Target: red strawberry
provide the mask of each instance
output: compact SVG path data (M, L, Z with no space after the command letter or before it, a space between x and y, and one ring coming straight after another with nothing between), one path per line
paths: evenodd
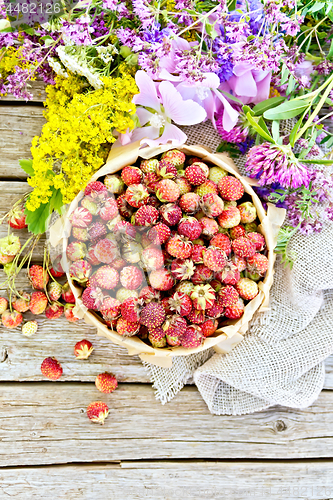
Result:
M267 270L269 266L269 262L267 257L263 254L255 253L254 255L248 258L247 259L248 268L251 273L259 273L262 277Z
M164 203L171 202L175 202L180 196L180 191L178 185L173 181L169 179L165 179L161 181L160 181L157 186L156 195L159 200Z
M126 198L125 193L117 198L117 205L119 212L121 216L126 218L130 218L133 213L133 207L130 206L126 200Z
M258 252L262 251L265 247L265 239L263 235L257 232L251 232L247 234L248 239L254 244L257 252Z
M205 320L205 311L203 310L198 310L193 308L187 316L188 321L191 323L198 324L202 324Z
M180 235L175 235L169 239L166 245L166 249L168 253L174 257L181 259L185 259L191 256L192 250L192 243Z
M4 313L7 310L8 306L8 300L6 298L2 297L0 297L0 315Z
M166 242L169 238L171 234L171 230L170 229L167 225L162 223L158 223L158 224L150 229L148 233L148 237L150 241L154 244L159 245L157 244L161 245Z
M109 264L113 262L118 256L119 252L118 246L112 241L108 239L102 239L95 245L94 250L94 256L98 259L99 263Z
M87 248L85 244L85 243L78 241L73 241L67 246L66 251L67 258L72 261L76 261L79 260L84 259L87 252Z
M204 255L204 265L206 266L213 271L218 272L223 270L223 269L227 263L226 255L224 251L217 247L208 247Z
M166 160L174 165L179 168L183 166L185 162L186 158L185 154L177 149L173 149L165 152L162 155L162 159Z
M213 218L219 216L222 212L224 208L224 203L222 199L217 194L211 193L206 193L202 198L200 204L201 209L205 214L207 216Z
M130 298L125 299L123 303L121 305L121 316L128 321L131 322L136 323L134 322L139 322L140 318L140 313L142 309L143 305L143 301L144 300L133 297L128 297Z
M120 270L125 266L126 266L127 262L125 259L118 257L120 258L118 258L112 262L112 265L115 269Z
M147 303L148 302L155 300L156 301L160 301L161 297L161 295L159 291L150 286L146 286L141 289L139 296L139 299L143 299L143 301Z
M157 186L160 180L161 180L159 176L154 172L149 172L151 173L147 173L144 177L144 183L147 188L149 192L155 193L157 189Z
M114 289L117 285L119 281L119 276L118 272L114 268L109 265L104 265L106 266L102 266L96 271L95 276L96 281L99 287L104 288L102 289L110 290Z
M63 306L56 302L53 302L47 306L45 310L45 316L49 319L56 319L60 317L63 314L64 310L64 306Z
M223 199L230 201L234 201L238 200L243 196L244 192L244 188L241 182L233 176L228 175L221 178L218 183L218 189Z
M14 309L18 312L23 313L28 311L29 309L30 298L30 294L29 294L25 292L21 292L21 296L19 297L14 296L11 301L11 304Z
M240 225L238 225L233 227L232 227L229 232L230 238L232 239L236 239L242 236L246 236L246 232L244 226Z
M258 286L256 282L248 278L241 278L237 284L236 283L236 288L241 298L245 300L251 300L258 295L259 291Z
M70 217L70 221L72 225L73 226L83 228L87 228L90 224L92 220L92 215L90 211L83 207L78 207L71 213Z
M143 205L145 206L140 207L136 213L135 216L135 223L140 226L151 226L157 222L159 218L159 211L155 208L153 206L147 205Z
M192 248L192 251L191 258L195 264L199 264L203 263L203 255L206 249L207 248L200 244L194 244Z
M67 282L63 285L62 289L61 296L64 301L70 303L75 304L75 297L70 286L68 282Z
M231 319L238 319L243 315L244 311L244 303L243 301L240 297L237 302L231 306L228 306L225 310L225 317Z
M11 329L15 328L21 324L23 320L23 318L22 314L16 311L5 310L2 315L1 317L2 323L5 328Z
M75 322L79 320L80 319L76 316L75 316L73 312L74 304L67 303L64 307L64 314L68 322Z
M190 295L191 299L193 303L193 307L198 310L204 310L212 306L216 298L215 292L212 287L208 284L199 284L194 287Z
M154 289L163 291L170 290L173 286L174 284L174 280L169 270L163 269L158 269L160 270L152 271L149 276L150 283L151 285Z
M90 420L95 423L98 423L104 425L104 422L108 415L109 411L107 404L101 401L97 401L90 404L87 408L87 415Z
M98 221L96 221L91 224L88 229L88 233L90 240L94 243L95 243L105 237L107 233L107 229L105 225Z
M128 186L129 186L133 184L140 184L140 183L142 179L142 172L139 168L132 166L127 166L123 168L121 173L121 177L124 183Z
M117 333L123 336L128 337L134 336L139 330L140 328L140 323L138 322L130 322L128 321L124 318L120 317L117 321L116 327Z
M149 196L149 193L146 187L142 184L131 184L127 189L125 193L125 198L128 204L134 208L138 208L146 204L147 200Z
M221 233L217 233L210 241L210 245L213 246L218 247L223 250L226 254L228 256L230 255L231 251L231 243L229 237L225 234Z
M218 293L222 286L222 284L218 279L214 279L212 280L211 280L210 284L215 291Z
M162 159L159 163L158 167L156 169L156 174L165 179L174 179L177 175L177 168L170 162L166 159Z
M190 312L192 309L192 301L189 296L183 293L179 292L175 292L170 298L167 298L170 311L174 311L180 315L183 316L187 316Z
M192 217L184 217L180 222L178 226L178 234L182 235L188 238L192 241L200 237L202 231L202 227L200 223L196 218Z
M195 285L201 284L207 281L210 281L213 277L213 271L207 267L203 264L200 264L196 266L195 270L191 279L192 283Z
M53 263L53 267L50 269L50 273L53 277L58 278L64 276L64 274L65 274L61 264L62 256L60 253L55 259Z
M228 261L226 265L222 271L217 273L216 278L225 284L234 285L239 281L240 277L240 272L236 264L235 265L232 261Z
M49 280L49 276L46 271L42 266L38 265L33 265L29 268L28 273L28 275L31 283L33 287L37 290L41 290L45 288Z
M225 307L231 306L237 302L239 297L239 293L237 291L233 286L229 285L222 287L220 291L219 292L219 301L222 306Z
M239 225L240 221L240 213L237 207L231 206L227 206L223 211L218 217L218 222L221 227L225 229L229 229Z
M105 373L100 374L96 377L95 382L96 387L100 392L109 394L111 393L117 388L118 384L116 377L113 374L105 372Z
M187 328L187 320L179 315L172 315L167 317L162 327L165 333L168 345L173 346L178 346L182 344L180 339L182 334L184 334Z
M167 203L169 204L162 205L159 210L160 211L160 215L162 220L166 225L171 226L178 224L182 217L182 211L180 207L179 206L172 203Z
M133 226L130 222L123 220L121 220L115 225L113 230L116 235L116 237L123 236L125 240L131 240L136 238L136 231L135 226Z
M90 263L85 260L78 260L80 261L73 262L70 267L69 269L69 273L72 279L79 282L80 283L86 283L92 271L92 267ZM59 299L54 299L57 300Z
M198 211L200 207L200 196L197 194L193 192L189 192L181 196L181 197L179 201L179 206L182 211L188 214L192 214Z
M38 315L42 314L45 310L47 306L48 302L47 298L44 292L38 291L32 293L29 306L30 310L33 314Z
M209 337L213 335L217 329L218 325L218 321L215 319L209 319L200 325L200 327L202 332L204 336L205 337Z
M74 354L77 359L88 359L94 349L94 348L91 342L85 339L83 339L75 344L74 349Z
M218 318L222 316L224 312L224 308L219 299L217 300L215 300L211 307L210 307L205 310L205 314L210 318Z
M44 360L41 365L41 371L44 376L49 379L54 381L59 379L61 376L63 372L62 368L59 362L53 357L49 357L45 359Z
M104 295L101 289L97 287L89 287L84 290L81 298L84 305L89 309L95 310L99 310L99 309L102 304L104 299Z
M144 277L142 272L138 267L134 266L127 266L122 269L122 270L120 274L120 281L123 287L128 289L131 290L136 290L141 286Z
M232 249L234 253L240 257L244 257L246 258L253 257L256 251L254 245L248 238L243 236L232 241Z
M14 229L20 229L25 228L27 227L26 222L26 216L24 212L25 210L25 206L22 202L22 204L14 205L12 209L10 210L9 214L9 218L8 222L10 226Z
M187 348L196 348L202 345L204 341L205 338L200 327L196 325L190 325L182 335L181 338L181 343L182 347Z
M209 168L207 173L207 170L202 168L202 165L206 165L200 162L197 162L193 163L185 169L185 176L191 184L196 186L200 185L205 182L207 178L209 173Z
M171 272L174 278L180 280L189 280L194 273L195 269L195 267L192 261L188 259L186 260L178 259L176 259L172 261L171 266Z
M165 319L165 312L164 308L161 304L154 302L149 302L142 310L140 316L140 323L148 328L148 330L161 326Z
M118 208L117 201L113 198L108 198L105 202L104 206L100 210L99 214L102 219L106 221L109 221L115 218L118 214Z
M88 196L93 198L99 200L105 199L107 196L107 188L102 182L98 181L93 181L95 182L90 182L86 187L84 191L85 196Z
M202 228L202 234L206 236L211 237L218 233L219 228L217 222L213 219L207 217L203 217L200 219L200 223Z
M120 314L120 311L121 305L120 301L112 297L105 297L101 306L100 307L100 312L102 315L104 320L107 321L112 321L118 318Z
M166 338L165 333L162 327L156 327L158 328L153 328L149 330L148 339L154 348L162 348L166 346Z

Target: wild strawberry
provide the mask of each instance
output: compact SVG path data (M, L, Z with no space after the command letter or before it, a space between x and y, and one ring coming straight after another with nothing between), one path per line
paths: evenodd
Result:
M107 417L109 413L109 409L106 403L105 403L101 401L97 401L90 404L87 408L87 415L90 420L95 423L100 423L98 424L104 425L104 422Z
M165 159L162 159L159 163L158 168L157 166L156 171L157 175L158 175L164 179L174 179L177 175L177 168L170 162Z
M205 253L203 259L205 267L206 266L213 271L217 272L222 271L225 266L227 263L226 255L225 252L218 247L214 247L210 246L212 247L208 247Z
M94 349L94 348L91 342L85 339L83 339L75 344L74 349L74 354L77 359L88 359Z
M125 193L125 198L128 204L134 208L138 208L144 205L149 197L149 193L146 187L142 184L131 184L127 189ZM168 181L171 182L173 181Z
M7 310L8 306L8 300L6 298L2 297L0 297L0 315L4 313Z
M155 172L159 164L159 160L155 158L150 158L152 159L148 159L141 161L140 168L142 172L147 173Z
M246 257L244 258L253 257L255 253L255 247L253 243L246 237L241 237L232 241L232 249L235 254L241 257Z
M143 301L144 300L133 297L128 297L130 298L125 299L121 305L120 307L121 315L123 318L130 322L139 322L140 318L140 313L142 309L143 305Z
M205 182L208 176L209 171L209 169L207 173L207 169L203 168L203 164L206 168L207 167L206 165L200 162L197 162L193 163L185 169L185 176L189 181L191 184L196 186L200 185Z
M213 277L213 271L207 267L203 264L198 264L200 265L197 265L191 279L192 283L195 285L201 284L207 281L210 281Z
M72 225L73 226L77 227L86 228L91 224L92 220L92 216L91 212L87 209L83 207L77 207L71 214L69 218Z
M176 292L187 295L191 295L190 294L194 287L194 284L190 281L184 281L176 285Z
M239 225L240 221L240 213L237 207L229 206L228 205L218 217L218 222L221 227L225 229L229 229Z
M148 335L148 339L154 348L162 348L166 346L166 338L164 330L159 326L160 327L150 329Z
M155 208L153 206L145 205L141 207L140 207L136 213L135 216L135 223L140 226L151 226L157 222L159 218L159 211Z
M213 288L209 284L203 285L205 284L199 284L194 287L191 293L190 297L192 301L194 308L198 310L204 310L211 305L212 305L216 297Z
M31 296L29 307L30 310L33 314L38 315L42 314L45 310L47 306L48 302L47 298L44 292L38 291L37 292L33 292Z
M229 237L225 234L221 233L219 233L213 237L210 241L210 245L213 246L218 247L223 250L226 254L227 256L230 255L231 251L231 243Z
M23 318L22 314L16 311L13 311L7 310L5 311L4 311L1 317L2 323L5 328L11 329L15 328L21 324L23 320Z
M178 226L178 234L182 235L188 238L192 241L196 239L200 236L202 231L202 227L200 223L196 218L192 217L184 217L180 222Z
M30 296L31 295L26 292L21 292L21 295L18 297L14 296L11 301L11 304L14 309L18 312L23 313L28 311L29 309Z
M182 335L181 338L181 343L182 347L187 348L196 348L202 345L204 341L205 338L200 327L196 325L190 325Z
M215 220L208 217L203 217L200 219L200 223L202 228L202 234L205 236L211 237L218 233L218 225L216 221Z
M118 318L120 314L120 309L121 305L120 301L112 297L105 297L101 306L99 310L102 315L104 320L106 321L110 321L114 320Z
M134 266L127 266L122 269L122 270L120 274L120 281L123 287L128 288L126 289L134 290L138 289L141 285L143 281L144 277L142 272L138 267Z
M250 223L248 223L244 224L244 226L246 233L255 232L259 231L258 230L258 227L256 223L254 222Z
M232 176L228 175L221 178L218 183L218 189L223 199L230 201L237 201L243 196L244 192L244 188L241 182L236 178Z
M133 209L126 200L126 198L125 193L117 198L117 205L120 215L125 218L130 218L133 213Z
M74 304L68 303L64 305L64 314L67 321L71 322L75 322L79 320L79 319L73 312L74 306L75 308Z
M255 206L250 202L245 202L237 206L238 210L240 211L241 219L241 223L249 223L254 222L257 216L257 214Z
M259 291L258 286L256 282L248 278L241 278L237 284L236 283L236 288L241 298L245 300L251 300L258 295Z
M140 323L147 327L148 329L155 328L159 326L164 322L165 318L165 311L162 305L158 303L154 302L149 302L142 310L140 316Z
M185 163L186 157L184 153L176 149L175 149L164 152L162 155L162 159L166 160L174 165L178 168L182 167Z
M159 209L162 222L169 226L173 226L177 224L178 224L182 217L182 211L180 207L179 206L172 203L167 203L169 204L163 205Z
M62 277L65 274L61 264L62 256L60 253L54 260L53 263L53 265L50 270L50 273L53 277L58 278Z
M112 265L115 269L120 270L125 266L126 266L127 262L126 260L120 257L116 259L112 262Z
M28 273L29 278L32 285L34 289L40 290L44 289L49 281L49 277L46 270L41 266L39 265L34 265L29 268Z
M203 245L199 244L194 244L192 248L192 252L191 257L192 260L195 264L199 264L203 263L203 255L206 249Z
M229 232L230 238L232 239L236 239L242 236L246 236L246 232L244 226L240 225L238 225L233 227L232 227Z
M23 324L22 329L22 334L27 337L30 337L36 333L38 329L38 325L37 321L33 320L31 320Z
M263 235L257 232L251 232L247 234L248 239L254 244L257 252L258 252L262 251L265 247L266 241L265 243L265 239Z
M113 219L119 214L118 210L117 201L113 198L108 198L105 202L104 206L100 210L99 214L102 219L106 221L109 221Z
M180 196L190 192L192 188L192 187L189 181L184 177L180 176L175 179L175 181L178 187L180 192Z
M102 304L104 299L104 295L101 289L97 287L89 287L84 290L82 295L81 297L83 304L88 309L95 310L99 310Z
M201 330L205 338L212 336L215 332L217 329L218 325L218 321L215 319L209 319L200 325Z
M120 317L117 321L116 326L117 333L123 336L128 337L134 336L139 330L140 328L140 323L138 322L130 322L128 321L124 318Z
M147 206L151 206L158 209L161 205L161 203L157 198L156 196L151 194L147 200L146 204Z
M206 179L201 185L197 186L193 191L201 197L210 193L218 195L218 188L216 183L208 179Z
M75 297L71 288L68 282L67 282L63 285L61 295L62 298L65 302L75 304Z
M161 297L161 295L159 291L155 289L151 286L146 286L141 289L139 296L139 299L141 299L146 303L153 301L160 301Z
M91 182L85 187L84 194L86 196L101 197L98 199L103 199L108 196L107 195L107 189L105 185L102 182L98 181L93 181L95 182Z
M69 273L72 279L80 283L86 283L92 271L92 267L90 263L85 260L81 260L72 263L69 269Z
M193 214L199 210L200 206L200 196L192 191L181 196L180 200L179 201L179 206L182 211L188 214Z
M157 248L153 247L148 247L142 251L141 259L142 263L144 269L148 271L156 270L162 268L164 265L164 256L162 251Z
M119 254L119 250L117 245L112 241L108 239L102 239L95 245L94 250L94 256L98 259L99 263L109 264L113 262L117 258Z
M167 317L165 322L163 323L162 328L165 332L166 338L168 345L173 346L178 346L182 344L180 338L182 334L186 332L187 326L187 320L179 315L172 315Z
M227 307L232 305L236 303L238 301L239 295L238 291L232 286L231 285L227 285L227 286L222 287L220 291L219 292L219 301L223 307Z
M211 193L206 193L202 198L200 204L201 209L204 213L207 216L213 218L219 216L222 212L224 208L224 203L222 199L217 194Z
M22 229L27 227L26 220L25 210L25 206L24 203L22 203L15 206L15 204L12 208L9 213L9 217L8 222L11 228L16 229Z
M133 184L140 184L140 183L142 179L142 172L139 168L132 166L127 166L123 168L121 173L121 177L124 183L128 186L129 186Z
M123 193L125 189L125 185L121 178L122 177L117 174L109 174L105 176L104 180L104 184L109 192L116 194L121 194Z
M41 365L41 371L43 375L47 378L51 380L58 380L61 376L63 372L62 368L59 362L53 357L49 357L45 359L44 360Z
M19 237L12 235L14 234L9 234L8 236L0 239L0 264L4 265L13 261L14 257L16 256L20 249L21 245Z
M156 172L151 172L146 174L145 173L144 179L143 181L149 192L154 193L156 192L158 183L159 183L161 179Z
M218 318L222 316L224 312L224 307L219 299L217 300L215 300L211 307L210 307L205 310L205 314L210 318Z
M170 311L174 311L178 314L182 316L187 316L190 312L192 308L192 301L189 296L183 293L179 292L175 292L169 299L168 297L168 304Z
M136 231L135 226L134 226L129 222L124 220L120 220L114 227L114 231L116 238L122 237L125 241L133 239L133 241L136 237Z
M105 373L100 374L96 377L95 382L96 387L100 392L109 394L111 393L117 388L118 384L116 377L113 374L105 372Z
M81 203L81 207L85 208L86 209L94 216L98 214L99 212L100 207L95 203L88 198L86 197L82 199Z
M114 268L109 265L104 265L106 266L102 266L96 271L95 276L96 281L99 287L103 289L110 290L114 289L117 285L119 281L119 276L118 272Z
M187 280L191 278L191 277L194 273L195 267L192 261L188 259L186 260L179 259L175 259L171 264L171 273L175 279L180 280Z
M164 291L169 290L173 287L174 283L174 280L170 272L166 269L158 269L160 270L153 271L150 273L149 278L150 284L154 289Z
M139 262L141 259L142 249L143 251L142 245L138 243L135 241L128 241L123 244L122 251L123 257L126 261L125 266L128 263L134 264Z
M244 271L247 267L247 263L246 259L234 254L231 259L233 263L237 266L238 271L240 272Z
M228 306L225 310L225 317L229 319L238 319L243 315L244 311L244 303L243 301L240 297L237 302L230 306Z
M226 265L222 271L216 274L216 278L222 282L224 284L234 285L239 281L240 277L240 272L238 269L237 265L232 262L233 261L227 261Z
M172 203L176 201L180 196L180 191L178 185L173 181L169 179L164 179L158 183L156 193L157 198L162 202L165 203L171 202Z
M121 303L125 300L130 297L133 297L138 298L139 293L135 290L130 290L125 288L121 288L117 290L116 297Z
M166 249L168 253L174 257L181 259L185 259L191 256L192 250L192 243L180 235L175 235L170 238L166 244Z
M50 305L49 303L45 310L45 316L49 319L56 319L60 317L63 314L64 310L64 306L63 306L56 302L52 302Z
M218 183L220 180L222 178L228 175L227 171L226 171L220 167L215 166L210 168L208 178L218 185Z
M66 251L67 258L72 261L76 261L79 260L84 259L87 252L87 248L85 244L85 243L78 241L73 241L67 246Z
M222 284L218 279L214 278L214 279L210 281L210 284L215 291L215 292L219 292L220 288L221 290Z
M166 242L169 238L171 234L171 230L170 229L167 225L162 223L158 223L158 224L150 229L147 236L151 243L158 245L161 245Z
M84 242L89 240L89 234L87 229L85 228L81 228L72 226L71 231L71 236L75 239Z
M98 242L100 240L105 237L107 233L107 229L105 225L98 221L97 221L95 222L94 222L89 226L88 231L89 239L94 243Z
M250 272L258 273L262 276L264 275L267 270L269 266L269 262L267 257L262 254L256 253L251 257L247 258L247 262L248 268Z

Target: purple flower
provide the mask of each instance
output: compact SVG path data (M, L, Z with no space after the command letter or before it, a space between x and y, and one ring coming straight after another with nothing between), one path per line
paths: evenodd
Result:
M220 88L225 91L235 96L245 104L252 103L256 104L268 98L270 89L271 71L255 70L251 64L240 63L235 65L233 69L233 76L226 82L221 84Z
M309 187L310 177L310 173L307 167L299 162L292 152L290 147L280 146L266 142L262 144L251 148L247 155L246 170L250 177L258 179L259 185L263 186L267 184L271 184L277 181L282 187L289 188L297 188L303 186Z

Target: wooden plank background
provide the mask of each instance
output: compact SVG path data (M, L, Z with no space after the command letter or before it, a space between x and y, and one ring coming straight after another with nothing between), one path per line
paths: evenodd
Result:
M255 414L235 417L211 415L195 387L188 386L170 403L163 406L156 400L147 374L138 357L128 355L126 350L96 335L96 330L83 322L69 323L63 318L50 322L42 315L37 318L39 329L35 336L26 339L18 329L10 330L0 327L0 498L12 497L25 499L50 497L68 500L106 497L126 499L228 498L234 500L253 498L278 499L333 499L332 467L333 441L333 356L326 361L325 389L312 407L301 411L279 407ZM18 159L31 157L29 150L32 138L40 133L44 120L41 100L45 98L44 85L37 81L32 86L34 103L12 102L10 95L0 102L0 217L5 214L11 204L29 189L24 172L19 169ZM103 400L109 405L110 414L104 426L93 425L86 417L86 406L94 400ZM46 356L56 356L63 366L64 373L59 382L50 383L41 376L40 365ZM113 371L120 383L118 389L111 395L100 394L93 383L96 375L104 371ZM87 361L79 361L73 355L74 344L84 338L90 340L96 349ZM18 289L30 290L27 276L23 270L18 283ZM33 255L36 262L41 260L44 246L42 241ZM28 232L19 231L21 242L26 241ZM4 224L0 229L0 238L8 232ZM4 282L4 273L0 270L0 283ZM5 295L5 287L0 285L0 294Z

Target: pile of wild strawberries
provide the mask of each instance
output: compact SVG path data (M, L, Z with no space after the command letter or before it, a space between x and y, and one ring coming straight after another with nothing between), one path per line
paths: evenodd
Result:
M258 231L256 209L239 180L218 166L204 164L200 158L186 157L184 153L175 149L164 153L161 157L138 161L137 166L125 166L119 174L110 174L87 185L80 205L69 215L72 226L67 252L71 278L84 287L81 300L88 309L99 312L108 326L123 336L136 336L156 348L179 346L193 348L200 346L205 338L213 335L219 326L242 316L245 304L258 294L258 283L268 269L268 260L265 254L265 237Z

